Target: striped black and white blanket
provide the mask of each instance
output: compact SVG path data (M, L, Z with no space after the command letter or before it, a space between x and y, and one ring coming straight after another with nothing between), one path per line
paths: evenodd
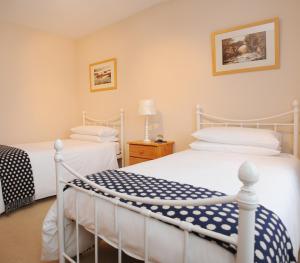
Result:
M179 199L183 200L189 198L195 199L202 198L218 197L226 195L220 192L212 191L201 187L197 187L187 184L182 184L157 178L115 170L108 170L103 172L87 176L87 179L107 188L123 193L140 197L145 197L165 199ZM120 201L128 203L137 207L145 207L153 212L158 213L172 218L176 218L225 235L237 235L238 231L238 207L236 203L219 204L215 205L194 207L194 206L183 207L179 206L172 207L168 206L158 206L132 202L125 200ZM255 238L255 263L280 262L291 263L296 261L293 252L292 244L286 229L279 217L271 211L260 204L256 211ZM219 245L233 253L236 253L237 247L220 241L214 240ZM82 181L75 179L72 184L88 190L94 189ZM212 238L201 236L201 237L212 241Z
M29 204L33 202L35 193L34 183L32 169L30 161L28 154L24 151L20 149L10 146L0 145L0 177L2 192L5 208L5 213L11 212L21 207Z

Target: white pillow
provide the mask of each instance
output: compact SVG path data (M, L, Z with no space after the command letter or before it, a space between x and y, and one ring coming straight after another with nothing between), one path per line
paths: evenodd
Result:
M279 155L280 151L278 150L267 148L251 146L238 145L224 144L213 143L201 141L195 141L189 145L191 149L197 150L208 151L232 153L250 154L257 155L261 155L270 156Z
M86 125L88 126L80 126L72 128L71 129L72 132L78 134L87 135L91 135L103 137L112 136L117 136L118 134L118 130L110 127L102 126L90 126Z
M73 134L71 134L70 137L71 139L87 141L98 142L116 142L120 140L117 137L113 136L102 137L91 135Z
M220 143L238 145L252 146L256 146L278 150L282 149L281 148L281 134L277 132L271 130L263 129L247 128L235 127L213 127L201 129L193 133L192 136L199 140L201 140L209 142Z

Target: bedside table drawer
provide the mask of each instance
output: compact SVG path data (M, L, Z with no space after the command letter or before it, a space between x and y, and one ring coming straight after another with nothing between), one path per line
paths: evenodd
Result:
M157 157L156 148L158 147L153 146L135 145L130 145L129 149L130 153L130 157L135 157L149 159L153 159Z
M149 161L149 159L140 158L134 157L130 156L132 157L129 157L129 164L131 165L147 161Z

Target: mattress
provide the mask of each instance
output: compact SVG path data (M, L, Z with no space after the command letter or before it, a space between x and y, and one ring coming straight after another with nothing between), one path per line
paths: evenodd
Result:
M114 169L118 168L116 153L119 152L119 143L112 142L98 143L69 139L67 140L63 140L64 147L63 152L64 158L67 164L68 164L81 174L89 174L108 169ZM35 189L35 198L36 200L55 195L56 193L56 181L55 170L54 155L55 153L53 140L48 142L12 145L13 146L22 149L29 155L32 167ZM4 212L4 205L2 195L1 181L0 183L0 214ZM66 179L69 180L73 179L72 176L65 172Z
M300 172L299 161L290 155L284 154L277 156L262 156L228 153L221 153L191 150L181 152L155 160L146 162L123 168L124 171L142 174L146 176L152 176L182 183L186 183L230 194L236 194L241 186L241 182L238 179L238 170L243 161L251 161L256 165L260 173L260 178L255 187L260 203L278 215L288 230L294 249L294 256L298 256L300 233L300 180L299 176ZM183 233L177 228L152 219L149 226L149 250L150 262L163 262L170 263L182 262L183 254ZM139 259L143 259L144 225L142 216L125 209L119 209L119 223L123 238L122 244L124 252ZM190 234L188 254L189 262L229 263L235 260L234 255L214 243ZM43 232L43 258L48 260L57 258L56 219L56 210L55 205L49 211L44 223ZM100 213L100 224L98 231L100 237L112 245L117 247L117 237L114 225L114 206L104 201L98 202ZM78 195L80 208L79 215L79 223L89 230L94 230L94 217L93 213L94 203L93 199L83 194ZM68 218L75 219L75 191L71 189L65 193L65 213ZM66 246L69 253L74 253L74 247L71 243L74 239L74 227L69 220L66 229Z

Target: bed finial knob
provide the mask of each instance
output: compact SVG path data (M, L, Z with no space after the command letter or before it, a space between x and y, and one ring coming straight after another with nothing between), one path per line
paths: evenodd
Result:
M61 153L63 149L63 142L59 139L58 138L55 142L54 147L56 152L55 155L55 161L59 162L63 160L63 157Z
M243 182L244 186L249 187L253 186L258 180L259 178L259 174L256 167L253 163L247 161L243 163L239 169L239 179Z
M254 209L257 205L258 201L257 196L253 188L254 184L258 182L259 178L259 174L256 167L253 163L247 161L243 163L239 169L238 175L240 180L243 184L243 185L237 196L237 199L240 206L244 206L242 207L247 210L250 209Z

